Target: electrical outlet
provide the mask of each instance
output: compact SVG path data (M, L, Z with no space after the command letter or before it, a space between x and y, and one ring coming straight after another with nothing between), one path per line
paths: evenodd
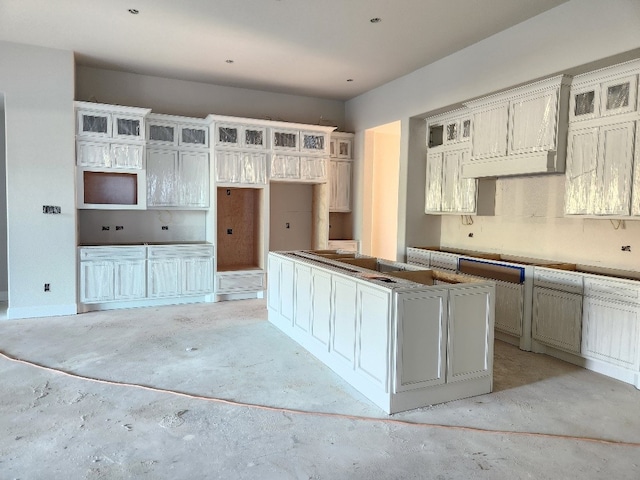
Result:
M124 230L123 229L124 227L122 226L117 226L115 227L116 231Z
M49 283L45 283L44 286L44 292L50 292L50 285Z
M57 206L43 205L43 213L46 214L60 214L61 212L61 207Z
M290 224L288 221L285 225L287 226L284 228L289 229L290 229Z
M468 236L469 238L473 238L474 234L473 233L469 233Z
M631 252L631 247L630 245L626 245L621 247L621 251L627 252Z
M233 233L231 228L227 229L227 234L230 235Z
M108 226L102 226L102 231L109 231L110 229L110 227Z
M229 189L226 190L226 195L229 196L231 195L231 190Z
M166 225L163 225L161 228L161 229L166 231L167 230L170 228Z

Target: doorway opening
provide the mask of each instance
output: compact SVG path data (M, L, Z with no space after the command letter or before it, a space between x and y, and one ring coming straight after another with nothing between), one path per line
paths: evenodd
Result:
M364 146L363 210L362 227L362 252L369 255L395 261L397 260L398 238L398 219L401 121L391 122L365 131Z

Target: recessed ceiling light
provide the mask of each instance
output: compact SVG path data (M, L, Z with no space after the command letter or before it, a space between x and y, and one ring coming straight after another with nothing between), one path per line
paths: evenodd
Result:
M370 22L376 24L374 23L379 23L383 20L382 19L378 17L375 17L370 19Z
M132 9L128 9L128 12L134 15L135 15L139 14L139 10L138 9L130 8Z
M231 59L228 59L224 61L229 64L233 64L234 62L235 61Z
M353 82L355 80L351 78L350 78L345 81L349 82Z

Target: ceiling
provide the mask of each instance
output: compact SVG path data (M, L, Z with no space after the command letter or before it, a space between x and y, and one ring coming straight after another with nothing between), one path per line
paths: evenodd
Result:
M232 86L341 100L346 100L415 70L565 2L566 0L29 0L0 0L0 40L74 51L77 64L87 66ZM139 14L131 14L128 9L137 9Z

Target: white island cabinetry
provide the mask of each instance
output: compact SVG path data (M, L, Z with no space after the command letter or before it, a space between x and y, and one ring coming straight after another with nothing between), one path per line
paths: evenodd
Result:
M307 252L270 252L268 266L269 283L268 290L269 321L307 349L387 413L393 413L427 405L490 392L492 388L494 285L490 282L473 280L464 277L356 255L352 263L329 259ZM377 271L362 265L377 265ZM420 278L420 283L407 278Z

